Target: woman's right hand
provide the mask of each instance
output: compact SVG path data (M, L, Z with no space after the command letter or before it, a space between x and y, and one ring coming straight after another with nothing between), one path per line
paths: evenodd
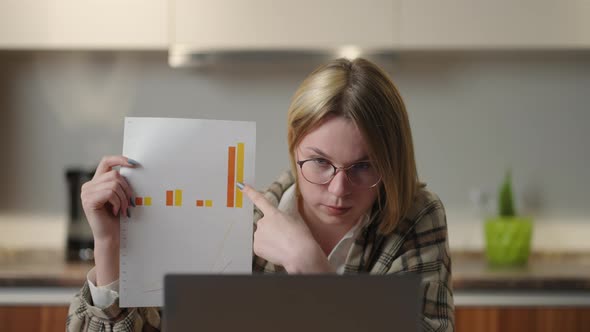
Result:
M90 181L83 184L81 190L81 195L82 205L93 234L95 244L103 242L115 243L119 244L119 215L125 216L129 215L128 209L131 203L131 199L133 195L132 189L124 177L116 170L112 168L117 166L130 167L135 167L138 163L123 156L104 156L96 169L94 177Z
M105 156L101 161L98 166L93 179L82 185L81 194L82 205L94 237L94 258L96 270L96 285L101 286L109 284L119 278L119 264L120 230L119 215L129 216L128 210L133 194L132 189L124 177L117 171L112 168L117 166L128 167L136 167L138 163L123 156Z

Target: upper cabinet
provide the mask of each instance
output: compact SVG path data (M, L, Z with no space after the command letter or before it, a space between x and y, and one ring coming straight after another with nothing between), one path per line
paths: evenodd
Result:
M61 49L81 49L86 50L115 49L132 50L155 49L166 50L168 46L167 12L167 0L83 0L1 0L0 5L0 49L40 49L44 50Z
M590 0L497 0L491 1L455 0L290 0L250 0L246 1L171 0L171 26L169 62L172 66L178 66L202 63L209 59L230 54L250 54L254 52L294 51L338 55L347 55L337 50L353 45L360 54L387 53L405 50L483 50L488 49L511 50L544 49L590 49Z
M262 52L333 52L351 45L365 50L380 51L393 49L397 42L397 24L399 20L399 1L395 0L238 0L229 1L194 0L172 0L170 4L171 8L171 52L179 56L183 54L200 54Z
M272 51L326 53L331 55L343 49L353 53L355 47L363 52L394 52L399 50L526 49L590 49L590 0L481 0L215 0L0 0L0 49L118 49L141 50L145 49L170 50L171 58L181 54L234 53L246 53Z
M496 0L492 1L450 0L441 1L431 0L402 0L399 26L400 34L399 45L400 49L503 49L590 49L590 1L586 0Z

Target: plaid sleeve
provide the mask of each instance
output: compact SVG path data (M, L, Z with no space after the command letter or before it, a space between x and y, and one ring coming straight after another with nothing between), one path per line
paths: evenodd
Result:
M264 196L273 206L278 207L281 199L286 190L295 182L295 179L290 171L288 170L281 173L281 174L263 193ZM254 273L287 273L282 266L276 266L262 258L257 256L252 252L253 261L252 262L252 269ZM253 234L256 230L258 220L263 217L263 213L254 205L254 219Z
M416 273L421 277L422 283L421 291L422 297L422 330L427 331L454 331L454 304L451 280L451 262L449 252L446 218L442 203L437 199L428 204L410 229L406 232L399 251L399 255L392 261L387 273Z
M113 304L108 307L103 309L93 306L90 290L88 283L86 282L80 291L75 295L70 304L66 321L66 331L109 331L132 332L148 332L160 330L160 316L158 308L153 307L141 308L120 308L118 298Z

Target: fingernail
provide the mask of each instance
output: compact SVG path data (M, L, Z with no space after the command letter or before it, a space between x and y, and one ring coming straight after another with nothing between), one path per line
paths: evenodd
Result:
M129 159L128 157L127 162L130 164L134 166L136 166L140 164L136 161L130 158Z
M133 198L128 199L130 200L130 205L134 207L136 207L136 205Z
M244 184L240 182L236 182L236 186L241 190L243 190L245 186Z
M130 215L130 211L128 207L127 209L127 216L129 219Z

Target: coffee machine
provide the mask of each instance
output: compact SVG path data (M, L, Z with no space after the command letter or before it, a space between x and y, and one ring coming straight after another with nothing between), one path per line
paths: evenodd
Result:
M94 244L92 232L82 207L81 198L81 186L88 181L94 176L95 170L91 170L80 168L68 168L65 173L68 190L69 212L67 232L66 257L68 261L92 261L94 258L93 252Z

